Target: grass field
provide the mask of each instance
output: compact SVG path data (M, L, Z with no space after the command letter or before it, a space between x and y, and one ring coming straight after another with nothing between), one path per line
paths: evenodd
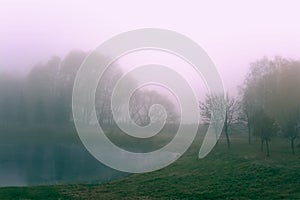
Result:
M271 156L266 158L265 153L260 153L260 143L254 141L250 146L247 142L247 136L232 136L232 147L229 151L226 146L225 140L221 139L219 143L207 157L201 160L197 158L198 151L201 144L200 139L196 140L189 150L177 161L171 165L161 170L149 173L132 175L123 179L102 184L53 185L49 186L19 187L12 187L0 188L0 199L300 199L300 169L299 148L296 157L290 154L289 144L287 140L276 138L272 140L270 146Z

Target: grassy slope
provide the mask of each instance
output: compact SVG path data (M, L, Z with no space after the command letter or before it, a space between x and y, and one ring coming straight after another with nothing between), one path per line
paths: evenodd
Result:
M62 185L52 186L19 187L0 188L0 199L281 199L300 199L300 161L299 157L290 155L287 141L274 139L271 144L271 157L268 158L263 154L259 152L259 142L248 146L246 138L234 138L232 144L232 149L227 151L225 142L221 140L214 150L205 159L201 160L197 159L197 155L201 142L195 142L185 155L172 165L159 171L143 174L136 174L124 179L104 184L96 185Z

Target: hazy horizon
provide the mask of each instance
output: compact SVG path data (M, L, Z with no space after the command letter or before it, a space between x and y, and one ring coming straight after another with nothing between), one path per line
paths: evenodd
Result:
M23 74L28 72L35 64L46 61L53 56L65 57L68 52L74 49L80 49L84 51L91 51L104 41L117 34L135 29L149 27L174 30L187 36L198 43L208 54L215 63L223 79L226 88L230 91L236 91L236 87L241 84L249 68L249 64L265 56L272 57L277 55L294 59L300 59L297 54L300 50L299 40L300 28L296 21L300 16L298 10L300 3L296 1L282 1L278 2L270 1L262 1L240 2L236 1L218 2L214 1L206 2L200 2L196 1L185 3L166 1L162 2L154 1L148 3L136 1L119 2L115 1L106 2L88 1L81 1L77 2L63 1L42 2L31 0L25 2L11 1L1 2L0 13L0 26L4 27L0 41L0 73L7 71L14 74ZM172 4L171 9L168 7Z

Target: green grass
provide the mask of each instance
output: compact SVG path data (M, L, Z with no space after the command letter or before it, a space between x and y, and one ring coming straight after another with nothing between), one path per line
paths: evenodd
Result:
M136 174L123 179L102 184L55 185L51 186L17 187L0 188L0 199L300 199L300 160L298 155L294 156L290 154L289 143L282 139L273 139L270 145L271 157L266 157L265 154L260 152L260 142L254 142L250 145L247 144L247 137L232 137L232 147L229 151L226 146L225 140L222 139L210 154L205 158L200 160L196 157L202 141L198 139L184 155L177 161L171 165L161 170L149 173L140 174Z

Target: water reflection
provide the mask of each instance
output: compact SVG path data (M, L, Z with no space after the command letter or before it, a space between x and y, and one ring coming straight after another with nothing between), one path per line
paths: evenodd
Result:
M22 186L42 184L73 183L81 183L102 182L126 176L127 174L116 171L101 164L91 156L81 144L57 144L53 145L25 144L0 144L0 186Z

